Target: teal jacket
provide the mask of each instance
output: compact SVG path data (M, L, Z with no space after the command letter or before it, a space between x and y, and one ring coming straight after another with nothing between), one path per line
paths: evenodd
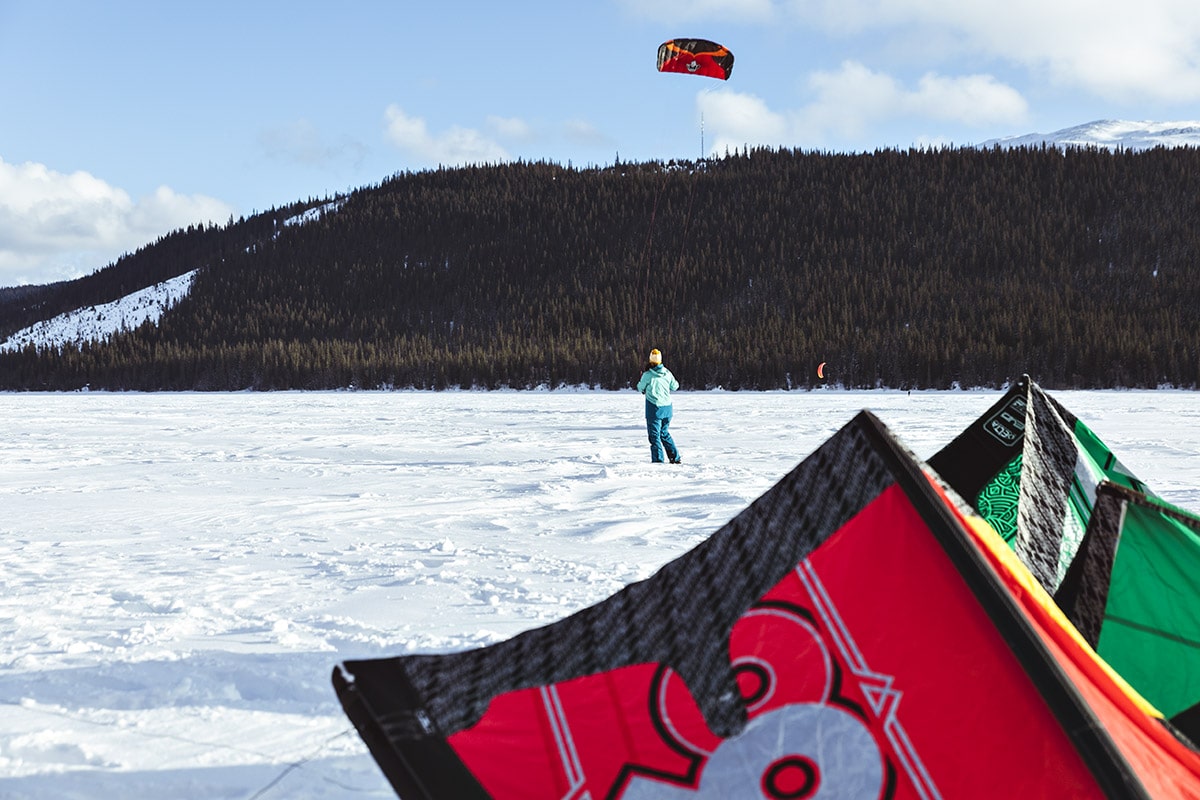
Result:
M671 391L679 389L679 384L671 372L663 364L659 364L646 370L641 377L637 385L638 391L645 395L647 401L658 407L671 406Z

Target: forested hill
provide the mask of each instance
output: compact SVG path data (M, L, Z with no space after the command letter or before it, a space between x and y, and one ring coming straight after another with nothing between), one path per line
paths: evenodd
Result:
M628 164L582 169L544 163L520 163L406 173L352 193L308 224L282 225L282 220L315 202L219 227L181 232L139 253L141 269L162 279L200 267L189 296L160 319L95 346L35 349L0 355L0 389L261 389L359 387L627 387L637 380L649 348L658 346L685 388L770 389L817 385L816 365L826 362L826 380L851 387L998 386L1026 372L1047 388L1198 385L1200 359L1200 149L1143 150L951 149L845 155L758 149L702 163ZM31 315L27 292L0 296L0 336ZM34 293L44 308L74 286ZM119 261L104 281L120 281Z

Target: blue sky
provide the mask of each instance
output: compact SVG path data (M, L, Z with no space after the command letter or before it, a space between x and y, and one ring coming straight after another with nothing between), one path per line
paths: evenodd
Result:
M180 226L244 215L377 183L394 173L450 165L523 159L596 167L622 160L697 158L703 142L710 156L749 144L844 152L975 143L1003 136L1056 130L1096 119L1189 120L1200 118L1200 11L1193 0L1008 0L1003 4L973 0L405 0L336 3L211 0L203 3L58 0L0 0L0 286L46 282L84 275ZM714 38L736 53L729 82L655 71L657 45L674 36Z

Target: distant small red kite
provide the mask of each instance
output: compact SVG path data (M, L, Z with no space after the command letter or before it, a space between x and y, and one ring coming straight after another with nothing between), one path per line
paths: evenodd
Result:
M817 375L819 379L824 379L823 370L826 362L821 362L817 368Z
M725 80L731 76L734 59L733 54L724 46L708 40L679 38L665 42L659 47L657 57L657 68L659 72L669 72L699 75Z

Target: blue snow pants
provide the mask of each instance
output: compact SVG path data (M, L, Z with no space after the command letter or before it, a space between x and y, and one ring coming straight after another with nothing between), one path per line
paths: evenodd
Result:
M646 421L652 462L659 463L664 462L664 447L667 458L673 463L679 461L679 453L669 431L669 426L673 413L673 407L669 405L660 407L646 400Z

